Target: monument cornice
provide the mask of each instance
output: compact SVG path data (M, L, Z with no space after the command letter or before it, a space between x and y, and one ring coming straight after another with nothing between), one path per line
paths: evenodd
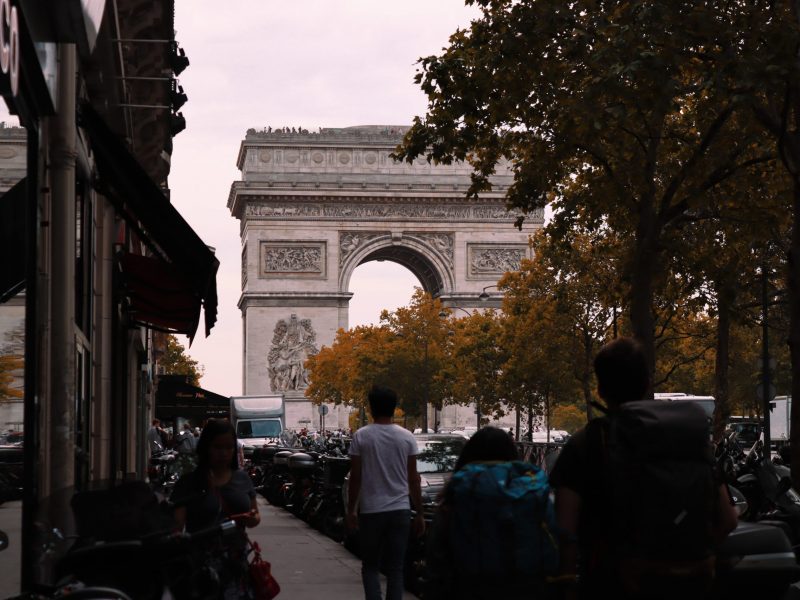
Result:
M252 307L271 307L282 306L305 307L346 307L354 293L348 292L316 292L294 291L268 292L248 291L241 295L238 304L240 310Z

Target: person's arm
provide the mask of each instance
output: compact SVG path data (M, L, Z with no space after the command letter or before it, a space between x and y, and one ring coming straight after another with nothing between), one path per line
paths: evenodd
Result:
M362 468L361 457L358 455L351 455L351 465L349 474L348 491L348 503L346 521L347 527L352 530L357 529L358 522L357 513L357 506L361 488L362 476Z
M257 498L254 496L252 496L250 505L251 509L247 518L243 521L246 527L250 528L255 527L260 524L260 514L258 508Z
M721 542L732 531L736 528L738 521L738 515L730 497L727 484L723 483L719 486L718 501L718 518L715 523L712 534L715 543Z
M417 455L409 455L407 461L407 473L409 492L412 506L416 512L413 523L413 532L417 537L421 537L424 533L425 529L425 525L422 502L421 487L421 479L417 469Z

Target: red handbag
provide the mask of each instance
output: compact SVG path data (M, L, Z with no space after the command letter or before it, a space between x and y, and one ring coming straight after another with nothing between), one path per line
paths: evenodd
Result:
M255 600L271 600L277 596L280 592L280 587L276 579L272 576L270 563L262 559L259 545L255 542L250 541L250 545L253 552L253 556L249 564L249 572Z

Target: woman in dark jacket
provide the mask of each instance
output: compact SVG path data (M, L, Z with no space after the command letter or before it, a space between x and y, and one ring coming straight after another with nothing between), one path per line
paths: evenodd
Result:
M202 432L197 445L198 466L194 471L181 478L177 483L171 497L175 510L176 526L191 533L231 519L235 520L240 528L240 535L231 536L226 542L223 554L218 562L224 587L223 595L226 599L245 598L251 597L246 561L247 539L243 529L257 526L260 522L256 494L249 476L239 468L236 450L237 441L234 427L227 420L210 420Z

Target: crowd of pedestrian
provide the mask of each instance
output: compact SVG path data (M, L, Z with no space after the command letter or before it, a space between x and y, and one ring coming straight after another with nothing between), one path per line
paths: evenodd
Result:
M168 449L173 449L182 454L193 454L196 450L202 430L201 427L193 427L189 421L185 421L182 427L177 432L162 426L160 419L156 418L152 420L151 425L146 434L146 438L149 456L158 454Z
M727 487L716 475L713 464L708 420L703 410L691 403L670 403L645 400L651 385L645 356L637 341L621 337L600 350L594 364L605 415L594 420L567 441L549 476L534 465L517 460L517 448L506 432L490 427L479 430L465 445L449 483L445 486L427 542L427 578L424 600L562 597L567 598L614 598L626 600L698 599L706 597L714 575L714 547L736 526L737 516ZM364 591L366 600L382 599L377 569L382 565L387 577L386 600L402 598L402 570L410 526L416 536L425 530L420 503L420 478L416 471L417 446L414 437L391 421L397 398L391 390L375 387L368 398L374 423L355 432L350 448L352 462L347 523L360 537Z
M601 349L594 364L604 416L591 421L567 441L549 475L535 465L518 460L517 445L507 431L490 427L479 430L468 440L438 501L438 509L427 536L425 600L545 597L584 598L616 598L624 600L700 599L706 595L714 575L714 547L736 526L737 518L727 486L716 475L710 450L709 424L703 410L690 403L672 403L644 400L652 386L644 353L635 340L620 337ZM418 444L413 434L393 422L398 396L390 388L375 386L367 397L373 423L353 432L348 451L351 461L346 525L359 539L365 600L399 600L403 596L405 556L409 538L425 534L420 476L417 470ZM241 446L229 421L211 419L200 432L186 422L180 435L167 438L156 419L146 437L152 453L170 444L180 452L197 454L197 468L179 480L172 495L177 525L192 532L225 519L235 519L243 535L230 541L224 564L217 565L226 576L226 598L247 598L245 527L255 527L260 521L255 491L242 465ZM386 593L381 592L380 572L386 574Z

